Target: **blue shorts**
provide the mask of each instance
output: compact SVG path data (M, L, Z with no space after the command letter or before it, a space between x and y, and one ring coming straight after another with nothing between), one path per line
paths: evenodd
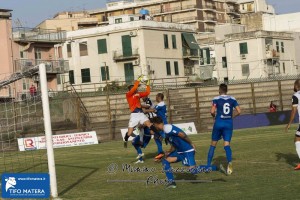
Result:
M149 143L151 139L151 136L143 136L143 145L140 147L145 148L146 148L146 147ZM132 142L132 145L135 145L140 144L140 136L139 135L135 137Z
M195 158L195 151L184 153L177 153L177 151L175 151L168 155L170 156L167 157L177 157L177 161L175 162L179 162L181 161L184 166L194 166L196 165Z
M212 141L218 141L223 138L224 141L230 142L232 137L233 132L232 123L228 123L216 122L214 125L212 133Z

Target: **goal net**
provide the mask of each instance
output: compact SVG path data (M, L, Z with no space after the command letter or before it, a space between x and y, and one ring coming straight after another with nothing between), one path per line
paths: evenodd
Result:
M50 177L51 193L53 197L57 197L56 179L54 157L52 143L52 134L50 118L50 113L47 86L47 82L45 65L41 63L41 65L30 68L24 71L15 73L11 75L4 77L0 81L0 147L1 151L0 160L0 169L1 173L49 173ZM35 151L32 141L28 141L27 144L25 138L31 137L31 138L39 136L46 136L47 149ZM20 138L25 148L34 148L24 151L20 151ZM32 77L36 75L39 74L39 82L33 82Z

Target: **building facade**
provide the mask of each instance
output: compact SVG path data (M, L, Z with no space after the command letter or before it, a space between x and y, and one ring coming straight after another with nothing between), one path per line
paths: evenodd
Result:
M67 62L64 61L57 51L56 53L53 45L64 42L65 34L64 32L58 32L50 30L36 29L31 29L19 27L14 29L12 28L11 17L11 11L13 10L0 9L0 40L2 47L0 51L1 67L1 73L0 80L6 80L14 73L20 72L26 69L45 62L47 69L48 88L52 90L57 90L57 74L63 73L68 67ZM37 87L39 82L38 75L37 73L34 78L24 78L4 87L0 88L0 99L4 98L19 99L23 97L29 96L29 89L32 84Z
M98 25L98 19L94 17L92 17L85 11L80 11L76 12L60 12L55 15L52 19L49 19L45 20L35 27L38 28L43 29L47 29L59 31L71 31L86 28L94 27Z
M122 16L113 17L109 20L113 23L107 26L67 32L67 42L63 44L63 57L69 61L70 65L70 71L66 81L70 81L73 84L85 84L117 81L130 84L141 74L148 74L151 78L156 79L175 77L182 77L197 64L199 57L198 46L193 34L195 31L192 26L180 24L161 22L157 22L149 20L137 20L134 15L126 15ZM121 19L123 23L119 23Z
M214 62L208 65L207 61L202 64L202 71L208 68L212 69L213 73L210 74L212 79L216 78L221 81L227 81L247 79L272 77L276 76L293 75L298 73L298 67L297 65L295 41L293 34L288 32L283 32L261 31L261 30L245 32L245 26L237 25L223 25L216 28L216 34L210 37L210 41L205 38L199 41L204 44L206 44L201 47L202 51L209 49L210 51L208 55Z
M214 25L228 23L240 23L240 14L253 13L253 12L274 13L274 10L272 6L266 4L265 0L192 0L173 0L165 1L161 0L131 1L126 1L114 1L107 3L106 9L102 9L91 11L89 11L89 14L98 18L99 25L104 25L108 24L108 17L126 14L138 14L142 8L149 10L151 17L156 21L179 23L189 24L194 26L197 32L214 32Z

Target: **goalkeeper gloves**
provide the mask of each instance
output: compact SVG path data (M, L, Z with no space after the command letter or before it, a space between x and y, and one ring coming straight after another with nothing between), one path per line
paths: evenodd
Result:
M150 80L148 76L148 80L146 84L148 86L150 86Z
M143 78L143 75L140 75L137 80L138 81L140 82Z

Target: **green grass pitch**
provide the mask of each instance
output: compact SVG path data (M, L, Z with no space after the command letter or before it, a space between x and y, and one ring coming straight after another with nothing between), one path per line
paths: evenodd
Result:
M182 181L177 183L177 189L166 189L163 184L146 183L147 178L151 176L156 176L160 179L165 179L165 174L162 173L162 165L153 161L156 151L155 141L151 141L148 147L143 150L146 160L144 164L134 165L136 153L132 146L128 144L128 149L124 150L123 145L121 141L116 141L104 143L97 145L78 147L59 149L55 149L55 154L58 185L59 194L62 199L95 200L107 200L114 199L118 200L129 199L135 200L152 199L178 199L182 200L215 199L289 199L300 199L298 192L300 184L300 171L293 171L294 166L299 160L296 154L293 140L296 126L294 124L288 134L284 132L284 126L277 126L234 131L234 135L232 140L233 162L234 171L232 175L228 176L220 172L216 172L199 174L196 177L189 174L179 173L176 174L176 179ZM190 136L196 146L197 150L195 158L198 165L205 164L207 152L210 144L210 133ZM226 163L225 153L221 142L215 151L214 164ZM127 164L134 168L139 167L147 167L150 172L130 172L122 170L122 164ZM108 167L113 165L118 167L114 173L108 171ZM183 180L199 180L205 182L195 183L183 182ZM45 161L46 155L36 159L36 162L40 162ZM182 167L181 163L173 164L174 167ZM124 180L132 182L112 182L117 180ZM18 171L17 165L14 170ZM165 150L169 146L164 146Z

